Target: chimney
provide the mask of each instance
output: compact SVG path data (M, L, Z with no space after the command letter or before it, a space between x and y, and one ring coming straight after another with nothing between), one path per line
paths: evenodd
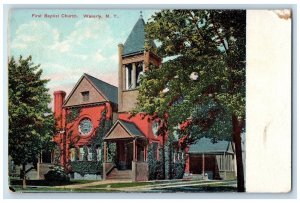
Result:
M61 91L55 91L54 94L54 115L56 122L56 126L57 130L59 130L63 128L63 112L62 105L63 105L66 93L65 92L60 90Z

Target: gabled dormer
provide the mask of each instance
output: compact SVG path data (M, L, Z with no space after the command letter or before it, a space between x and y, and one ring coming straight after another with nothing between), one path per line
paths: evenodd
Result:
M117 87L116 87L96 78L85 73L78 81L65 101L63 105L65 107L70 107L84 105L93 105L105 102L110 102L114 104L115 105L117 105L118 101L117 93L118 91Z

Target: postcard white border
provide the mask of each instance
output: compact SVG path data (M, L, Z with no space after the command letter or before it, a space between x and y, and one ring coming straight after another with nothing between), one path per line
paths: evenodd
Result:
M55 194L55 197L51 194L23 194L15 196L15 195L12 196L6 193L7 185L3 178L3 188L0 188L4 193L4 198L26 198L42 199L46 196L50 198L119 198L123 199L132 198L218 198L224 199L229 198L295 198L295 193L281 194L217 194L215 193L211 194L197 193L196 195L192 193L188 193L188 197L186 194L179 194L175 193L170 195L166 194L105 194L96 195L90 194L87 195L83 194L75 194L71 193L65 194ZM293 8L293 39L295 44L296 40L296 30L298 23L296 19L297 12L296 5L236 5L228 5L224 4L222 5L198 5L194 6L188 5L179 5L178 8L189 8L193 7L206 8L240 8L255 9L278 8ZM7 84L7 80L5 80L5 75L8 73L4 70L1 74L1 78L3 82L3 88L1 88L1 97L2 95L1 103L3 110L3 116L0 121L5 133L5 128L7 128L7 123L5 120L7 113L6 107L7 103L7 97L5 85ZM297 143L296 134L296 112L294 112L293 128L292 132L294 136L292 137L293 161L293 179L297 178L297 173L295 164L297 163L296 156L296 141ZM292 91L294 98L293 103L293 110L296 111L296 83L296 73L297 75L296 66L297 68L296 59L296 46L294 43L293 50L293 87ZM149 5L145 6L139 5L123 5L122 8L134 7L137 8L162 8L170 7L170 5ZM1 138L4 147L3 154L3 163L7 163L7 146L5 148L5 143L7 143L7 138ZM4 20L7 13L8 5L1 9L4 14L2 33L5 32L5 28L6 24ZM4 166L1 171L4 176L2 178L7 174L7 170ZM47 7L59 8L63 5L47 5ZM15 5L18 7L27 7L32 8L32 5ZM6 42L2 35L4 45L1 49L5 48ZM297 189L294 181L292 181L293 189ZM75 5L75 7L83 8L83 5ZM5 52L1 52L4 53L3 59L7 59ZM7 2L9 1L4 1L4 3L13 3L17 1ZM3 67L7 64L5 60L3 60ZM291 3L296 3L296 1L288 1L284 3L293 2ZM55 1L50 2L57 3L61 3L61 1ZM107 5L100 5L100 7L107 7ZM41 2L32 2L36 4ZM269 186L273 186L271 182ZM155 1L150 2L155 4ZM112 4L110 7L115 7ZM66 5L62 6L66 8Z

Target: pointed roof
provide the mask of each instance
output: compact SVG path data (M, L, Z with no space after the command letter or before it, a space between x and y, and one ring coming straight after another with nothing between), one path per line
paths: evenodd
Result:
M73 94L77 88L80 84L83 79L86 78L91 84L99 93L100 95L104 97L106 101L108 101L118 104L118 88L114 86L96 78L92 76L85 73L84 73L78 81L68 96L63 105L64 106L66 105Z
M132 138L137 138L137 137L141 138L145 138L145 136L134 123L129 122L121 120L117 120L110 130L106 135L104 139L107 140L117 139ZM121 129L117 128L119 127L123 128Z
M98 91L102 92L107 99L112 102L118 104L118 88L114 86L96 78L92 76L85 73L84 74L87 78L98 90Z
M215 143L213 143L212 144L211 139L204 137L202 138L197 140L194 144L190 145L189 152L187 153L192 154L225 154L223 153L229 154L233 154L234 152L233 153L232 143L229 141L219 141Z
M145 23L141 15L140 17L134 26L125 43L124 46L123 52L123 56L135 54L144 51L145 39ZM156 47L153 41L151 41L151 45L154 47Z
M119 121L130 133L132 135L136 137L143 137L144 135L137 127L135 124L130 122L119 120Z

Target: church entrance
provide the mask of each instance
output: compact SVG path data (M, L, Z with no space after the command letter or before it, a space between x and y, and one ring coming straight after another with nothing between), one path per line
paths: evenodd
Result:
M115 157L113 162L118 170L131 170L132 168L132 163L133 161L138 162L142 162L146 161L146 144L145 140L133 139L122 139L118 140L112 140L108 142L107 141L107 146L112 145L110 144L115 144L116 148L114 153L113 151ZM107 156L112 156L109 154L107 154ZM108 160L106 161L110 161L112 160Z
M125 145L126 163L126 168L128 169L132 169L133 153L133 142L130 142Z
M116 156L116 163L115 163L118 170L127 170L132 169L133 153L133 141L131 140L117 140L116 143L117 148L116 151L117 151Z
M135 124L125 121L118 120L107 134L104 139L104 154L103 175L103 179L110 178L121 177L130 177L134 181L143 181L148 180L147 148L148 141L144 134L139 130ZM112 151L109 147L112 143L115 145L114 156L115 158L113 162L107 157L111 157L109 153ZM130 171L128 176L127 172Z

